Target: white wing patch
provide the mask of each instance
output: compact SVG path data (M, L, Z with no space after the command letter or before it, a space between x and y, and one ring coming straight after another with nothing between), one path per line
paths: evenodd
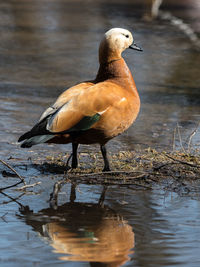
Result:
M70 108L73 109L70 106L70 105L72 101L73 100L69 100L68 102L59 108L53 110L56 110L53 112L55 112L49 119L47 124L46 129L51 132L51 128L53 123L57 124L58 122L58 117L59 119L58 115L60 115L62 113L68 111L66 110L70 110Z
M124 96L119 102L119 103L123 102L127 100Z
M109 107L104 110L100 112L97 113L100 115L101 115L105 113L108 109Z
M39 120L39 122L43 120L43 119L49 115L54 113L56 109L52 107L48 107L50 108L47 108L43 114L41 116Z
M127 100L124 96L123 98L121 98L119 102L116 103L119 104L125 101L127 101ZM101 115L105 113L109 108L108 106L106 109L100 112L97 113L100 115Z

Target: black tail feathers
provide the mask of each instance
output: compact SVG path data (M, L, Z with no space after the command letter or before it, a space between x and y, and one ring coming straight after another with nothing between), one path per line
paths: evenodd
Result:
M18 142L20 142L31 137L32 137L32 135L30 131L27 132L21 136L19 137Z

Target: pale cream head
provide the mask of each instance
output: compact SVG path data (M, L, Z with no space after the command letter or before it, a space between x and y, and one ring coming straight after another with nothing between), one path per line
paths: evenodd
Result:
M121 57L121 53L126 49L130 47L133 42L133 37L130 31L120 28L113 28L108 31L105 34L100 44L99 51L99 57L100 63L104 62L108 62L114 60L120 59Z

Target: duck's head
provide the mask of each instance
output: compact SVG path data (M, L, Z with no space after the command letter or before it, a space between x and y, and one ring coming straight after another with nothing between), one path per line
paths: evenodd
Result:
M113 61L121 58L121 53L128 48L134 49L135 50L142 51L142 49L137 46L134 42L133 36L132 36L131 32L125 29L119 28L113 28L108 31L105 34L100 44L99 51L99 57L100 63Z

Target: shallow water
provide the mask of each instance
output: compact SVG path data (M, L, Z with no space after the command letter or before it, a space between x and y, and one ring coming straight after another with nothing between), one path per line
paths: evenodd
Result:
M99 41L106 30L112 27L123 27L134 31L135 42L144 49L143 53L125 51L124 57L134 75L142 104L140 114L135 124L124 134L111 141L109 147L111 151L142 148L150 146L162 149L180 148L181 143L187 147L188 138L198 125L200 115L200 94L199 90L200 78L200 53L196 46L181 29L169 21L147 21L143 19L146 10L140 1L69 1L65 0L53 1L10 0L0 2L0 33L1 37L0 52L0 129L1 158L8 161L23 176L31 183L42 181L40 185L35 188L33 193L25 194L18 199L19 203L13 202L9 197L17 198L22 193L11 190L5 192L10 196L1 195L0 222L1 227L0 262L2 266L58 266L97 266L97 262L101 262L102 266L178 266L200 266L200 258L198 254L200 233L199 200L198 192L191 195L165 192L164 188L174 182L169 181L151 191L112 187L106 192L104 206L97 205L102 190L100 186L79 185L76 202L69 203L70 185L65 186L59 196L59 206L57 210L50 209L48 200L55 181L62 178L60 174L43 173L31 165L31 160L70 151L71 147L67 145L40 145L28 150L21 150L16 142L19 135L29 129L48 105L66 88L82 80L93 79L98 68L97 55ZM198 0L194 1L177 1L175 6L172 1L164 1L163 12L170 11L172 15L180 18L190 26L198 38L200 34L200 8ZM18 180L1 175L1 187L6 186ZM192 147L199 149L199 131L192 138ZM89 150L95 152L97 148L83 146L82 151ZM24 212L21 205L28 205L31 211ZM0 171L7 170L4 165L0 165ZM115 250L119 251L118 256L111 253ZM177 125L179 125L180 137L178 134ZM119 243L123 241L123 246Z
M124 264L128 266L199 266L200 262L199 253L200 224L199 207L199 200L198 196L194 199L155 189L151 192L142 190L134 190L123 188L109 187L105 197L104 206L99 206L98 201L102 187L80 185L75 203L69 203L69 185L59 197L59 207L55 210L49 207L47 195L50 186L46 187L46 192L39 195L25 196L18 200L24 205L28 205L32 211L24 212L18 211L19 205L14 203L1 206L1 228L1 248L0 256L2 266L44 266L48 265L53 266L120 266ZM1 200L6 201L7 197ZM97 265L98 261L102 265Z

